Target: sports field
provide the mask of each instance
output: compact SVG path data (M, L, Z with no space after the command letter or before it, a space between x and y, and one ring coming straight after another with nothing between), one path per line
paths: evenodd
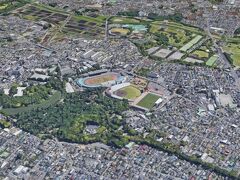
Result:
M192 33L199 34L203 34L201 35L205 34L204 31L203 31L200 29L196 27L188 26L180 23L169 21L167 23L164 21L156 21L152 22L152 24L157 25L167 25L167 26L172 28L176 30L176 31L181 29L182 30L188 31Z
M196 57L201 59L204 58L208 58L209 57L209 53L205 51L201 50L197 50L193 52L193 56L194 55L198 56Z
M113 28L109 31L113 34L119 35L123 36L125 36L131 31L129 29L123 28Z
M120 89L115 92L116 95L120 97L122 97L128 99L135 99L141 95L141 91L137 88L131 85Z
M229 43L228 45L223 48L225 52L228 52L226 53L230 54L230 56L233 62L232 62L234 66L236 66L240 67L240 45L236 43Z
M202 36L198 35L196 37L182 47L180 50L185 52L191 48L191 47L197 43L198 43L199 40L202 39Z
M213 56L209 58L209 59L206 63L207 66L213 66L218 58L218 56L217 55L213 55Z
M183 46L192 39L193 33L190 32L183 29L173 27L169 26L151 24L150 32L156 35L160 34L164 34L169 40L169 44L173 46L175 46L179 48Z
M149 109L153 108L153 105L154 107L156 101L161 97L155 94L149 93L147 95L143 97L144 98L140 100L137 104L139 106Z
M140 21L134 18L122 17L113 17L113 19L112 17L110 21L113 23L125 24L128 23L134 24L135 23L140 23Z
M97 85L108 82L108 81L112 81L117 80L118 77L117 74L103 74L105 75L100 75L91 77L86 79L84 82L86 85Z

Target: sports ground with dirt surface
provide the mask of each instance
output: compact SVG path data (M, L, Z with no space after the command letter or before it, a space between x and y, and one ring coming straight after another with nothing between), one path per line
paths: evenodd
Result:
M106 73L108 74L104 74L96 76L90 77L86 79L85 79L84 83L87 85L97 85L108 82L109 81L114 81L118 79L118 75L114 73Z

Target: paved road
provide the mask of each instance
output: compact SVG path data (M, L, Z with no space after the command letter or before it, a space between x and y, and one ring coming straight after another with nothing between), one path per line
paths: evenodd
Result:
M105 40L108 40L108 34L109 36L108 31L108 22L111 17L111 16L107 18L105 24Z
M238 89L240 90L240 79L230 63L224 54L222 49L216 42L216 38L215 40L210 31L210 29L209 18L207 18L207 32L209 36L212 40L220 58L221 59L223 60L225 64L223 65L225 66L224 69L230 69L230 70L229 74L236 80L235 84Z

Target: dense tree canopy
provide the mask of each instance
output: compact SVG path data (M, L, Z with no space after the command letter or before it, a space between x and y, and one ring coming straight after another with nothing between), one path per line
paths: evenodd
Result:
M103 95L103 89L96 89L92 90L88 90L83 92L78 92L70 94L64 94L61 102L46 109L38 109L16 115L17 121L16 125L27 131L37 135L52 135L57 137L60 139L71 142L77 142L86 143L99 141L103 141L108 142L108 138L122 125L121 119L117 117L122 115L120 114L127 109L128 105L127 101L120 101L107 97ZM84 130L88 121L96 122L100 126L97 133L93 135L86 134Z

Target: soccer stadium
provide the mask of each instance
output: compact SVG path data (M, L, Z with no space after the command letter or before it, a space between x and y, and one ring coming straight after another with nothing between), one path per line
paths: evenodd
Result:
M145 92L133 102L132 106L138 109L145 110L143 111L148 111L150 110L156 105L160 104L163 100L161 96L160 95L153 92L145 91L147 92Z

